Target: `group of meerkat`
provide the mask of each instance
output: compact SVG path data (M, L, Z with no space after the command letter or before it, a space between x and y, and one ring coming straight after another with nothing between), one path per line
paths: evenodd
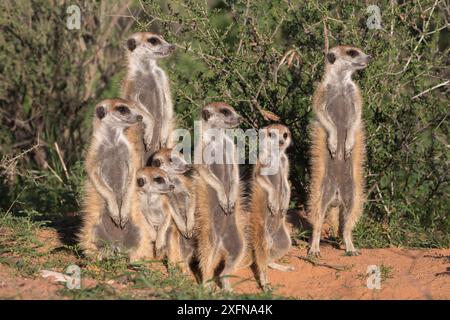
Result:
M271 142L260 146L258 161L254 167L249 197L244 197L234 141L226 134L212 137L209 129L225 130L237 127L241 122L241 118L232 106L222 102L209 103L201 111L201 141L195 146L200 149L201 159L193 165L189 164L181 153L174 151L172 137L174 115L168 78L165 73L157 64L157 60L168 56L176 49L159 35L148 32L139 32L131 36L126 43L128 63L121 98L107 99L97 104L95 109L92 138L85 161L87 174L83 212L84 219L79 238L81 246L87 256L100 259L122 252L132 260L163 259L179 265L186 272L191 271L199 282L206 284L214 283L229 291L230 285L227 277L239 268L251 267L261 287L268 288L267 267L287 272L294 269L276 262L288 252L291 246L290 234L286 222L286 214L290 204L289 160L286 151L291 142L291 133L285 125L273 124L261 129L263 137L269 137ZM361 213L364 200L362 167L364 154L364 136L361 119L362 100L357 86L351 79L353 71L366 67L369 57L357 48L338 45L326 54L325 76L314 94L313 105L316 119L312 127L311 181L308 216L313 228L312 239L309 254L318 256L322 224L328 212L330 217L338 215L340 228L348 255L358 254L352 243L352 229ZM216 150L222 148L224 160L210 163L204 159L203 149ZM277 170L270 174L263 173L275 145L278 153Z

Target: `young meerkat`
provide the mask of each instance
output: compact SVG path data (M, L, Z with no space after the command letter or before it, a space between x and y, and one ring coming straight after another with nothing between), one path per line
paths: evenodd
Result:
M311 170L311 180L308 203L308 217L313 227L311 243L309 255L320 256L319 246L322 225L327 212L331 222L339 222L339 232L342 236L344 241L347 255L356 255L360 254L354 247L352 239L352 230L362 212L365 197L363 189L364 185L363 169L364 153L364 131L361 117L362 109L362 99L358 85L352 79L352 75L355 71L363 69L367 66L370 57L357 48L349 46L338 46L329 50L326 56L325 74L313 97L313 108L316 118L312 125Z
M254 167L248 228L249 249L247 254L252 254L252 268L258 281L263 289L267 289L268 284L267 275L267 267L281 271L294 271L293 267L281 265L274 262L286 254L291 246L290 235L286 225L286 214L290 203L289 160L285 152L291 141L291 133L286 126L279 124L274 124L266 127L262 130L263 140L260 151L259 160Z
M192 179L184 175L193 167L183 158L185 157L179 152L169 148L163 148L155 153L150 160L151 166L160 168L168 173L170 179L176 188L170 193L167 196L175 214L173 219L177 227L184 237L191 238L193 232L195 216L195 193L192 184Z
M100 259L111 254L111 251L128 251L131 259L135 260L151 256L151 249L146 240L152 230L146 227L138 209L134 183L136 172L142 162L137 143L141 138L134 135L140 130L130 130L143 120L134 102L122 99L108 99L99 103L95 109L93 137L87 155L85 164L88 177L85 188L84 210L84 222L79 237L81 246L88 256L95 256Z
M202 123L201 142L196 147L196 158L200 153L202 157L202 164L196 163L196 168L199 174L198 178L194 179L194 186L197 204L195 220L196 255L203 284L214 279L225 290L231 290L228 279L224 277L233 272L242 259L245 246L245 240L243 234L244 220L244 214L241 208L239 167L237 161L237 152L232 138L225 134L225 129L235 128L241 122L241 118L232 107L224 103L212 103L203 108L201 113ZM215 156L214 160L208 158L208 153Z
M172 208L166 195L174 190L175 186L170 180L166 171L153 167L145 167L138 170L136 177L137 191L139 198L140 210L145 219L154 232L149 239L154 245L155 253L156 257L162 257L167 252L167 235L173 213Z
M195 192L193 187L192 178L184 175L191 169L191 165L186 161L181 153L175 150L167 148L163 148L155 153L150 160L150 164L154 167L158 167L168 173L170 179L175 187L173 191L167 194L174 216L172 216L173 221L170 225L167 234L166 247L167 259L171 262L180 266L186 274L189 269L194 250L194 245L192 237L194 229L196 200L195 202Z
M128 63L127 74L124 80L122 88L122 94L124 98L139 102L142 107L143 111L144 120L148 117L155 120L149 124L144 121L145 127L144 139L146 150L146 159L159 149L163 147L171 147L172 143L170 137L173 127L173 108L169 81L165 72L157 64L157 60L167 57L175 50L175 46L167 42L159 35L149 32L140 32L133 34L126 42Z

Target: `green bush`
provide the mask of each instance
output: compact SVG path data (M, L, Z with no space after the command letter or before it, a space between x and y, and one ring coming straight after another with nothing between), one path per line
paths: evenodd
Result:
M161 62L170 77L179 126L191 129L201 107L208 102L222 100L231 104L244 116L244 128L258 128L271 122L264 119L264 111L270 111L281 117L281 122L289 126L294 136L294 143L288 152L292 162L293 208L302 208L307 197L309 177L308 156L310 140L308 126L312 118L311 96L323 73L324 23L328 29L329 47L340 44L353 44L374 57L368 68L355 76L364 96L364 121L367 133L367 164L366 169L368 202L356 232L358 245L369 247L400 245L429 247L450 245L449 129L448 86L445 82L449 77L449 18L444 1L385 1L378 3L382 17L381 29L367 29L366 22L370 15L365 4L339 1L246 1L148 1L134 4L141 11L133 20L136 30L154 30L179 47L173 57ZM122 20L118 21L110 40L102 47L98 44L105 29L99 27L98 8L86 1L83 10L90 18L82 23L82 29L74 34L65 29L62 23L64 8L32 1L32 9L6 1L0 5L1 14L0 57L1 82L0 99L2 127L0 131L1 154L17 152L33 145L39 136L45 143L46 161L60 178L38 163L36 157L18 162L16 166L25 171L38 168L32 179L19 175L0 184L1 204L5 210L17 199L12 212L34 207L51 215L59 211L69 211L78 209L77 196L82 177L80 162L89 135L90 107L98 98L116 96L123 67L120 45L129 31ZM94 76L81 67L98 48L111 53L99 56ZM69 179L65 174L54 148L54 142L58 142L69 170ZM37 192L20 192L24 186L35 187L36 175L40 176ZM84 85L87 75L93 78L88 90ZM81 39L85 40L86 52L79 47ZM30 14L36 18L27 25ZM57 54L48 48L60 48ZM86 89L93 93L86 98Z

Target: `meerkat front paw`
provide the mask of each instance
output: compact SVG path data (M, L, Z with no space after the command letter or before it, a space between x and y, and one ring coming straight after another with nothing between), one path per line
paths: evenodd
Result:
M235 202L233 202L229 201L228 204L228 214L232 214L235 210Z
M349 159L352 153L353 147L353 142L350 140L346 140L345 145L345 153L344 158L345 156L345 160Z
M118 214L113 214L109 216L111 217L111 218L114 223L117 227L121 228L121 222L120 215Z
M334 158L336 157L337 147L337 137L333 135L330 135L328 139L328 148L332 158Z
M271 215L271 216L275 216L277 212L276 206L274 204L270 203L269 202L268 207L269 211Z
M124 229L129 220L129 217L128 216L124 216L120 218L120 226L123 230Z
M228 214L228 205L227 201L221 201L219 198L219 204L225 214Z

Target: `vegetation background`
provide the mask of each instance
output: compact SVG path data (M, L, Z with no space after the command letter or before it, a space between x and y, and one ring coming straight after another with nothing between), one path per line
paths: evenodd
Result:
M245 118L244 128L258 128L268 124L267 111L275 113L293 132L294 142L289 152L292 164L291 180L293 187L292 209L303 209L308 191L308 154L309 146L308 125L311 120L311 95L323 72L324 26L328 29L329 45L353 44L374 57L369 67L355 76L364 96L364 121L367 133L367 206L355 234L357 245L363 247L407 246L412 247L449 247L450 243L450 148L449 68L450 54L450 2L445 0L381 1L208 0L134 1L6 1L0 2L0 153L1 157L0 198L0 226L39 224L57 227L66 244L74 244L73 233L77 228L84 175L83 158L90 136L93 105L101 99L118 96L124 71L124 46L127 36L135 31L148 30L157 32L179 47L174 56L160 63L169 74L179 127L191 129L201 107L208 102L222 100L234 106ZM67 7L75 3L81 8L81 29L69 30L66 25ZM367 23L376 12L367 10L374 3L380 8L382 29L369 29ZM9 244L0 241L0 253L9 252ZM308 232L300 230L302 239Z

